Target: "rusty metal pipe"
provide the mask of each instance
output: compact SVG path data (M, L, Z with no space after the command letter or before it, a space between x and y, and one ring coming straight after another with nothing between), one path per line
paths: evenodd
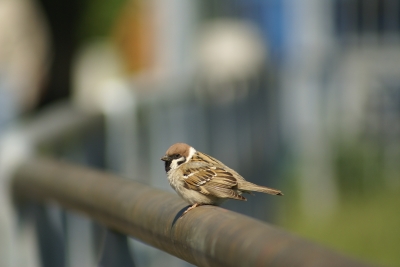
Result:
M118 177L114 175L49 159L34 159L24 163L17 169L13 179L13 193L19 199L46 201L55 201L63 207L85 214L91 218L117 231L135 238L196 265L201 266L311 266L367 266L366 264L354 261L311 242L304 240L264 223L242 215L215 206L204 206L197 208L180 218L187 204L173 194L166 192L129 180Z

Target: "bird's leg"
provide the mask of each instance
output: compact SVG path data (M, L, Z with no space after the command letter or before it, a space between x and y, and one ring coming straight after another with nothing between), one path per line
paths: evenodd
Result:
M182 215L183 216L184 215L191 210L203 204L197 203L196 203L194 204L185 211Z

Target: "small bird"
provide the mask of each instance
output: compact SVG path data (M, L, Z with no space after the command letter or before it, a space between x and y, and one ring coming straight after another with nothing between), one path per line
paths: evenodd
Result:
M176 191L179 196L192 205L183 214L201 205L218 205L228 199L234 199L246 201L246 198L242 196L242 192L251 194L252 191L267 193L273 195L283 195L281 191L276 189L257 185L247 181L235 171L216 159L204 153L197 151L192 147L184 143L176 143L169 148L161 159L165 164L165 169L171 187Z

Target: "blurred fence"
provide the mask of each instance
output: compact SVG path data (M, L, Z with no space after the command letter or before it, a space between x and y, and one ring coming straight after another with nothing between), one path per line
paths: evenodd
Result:
M304 212L320 218L334 211L343 190L337 180L342 178L353 194L353 188L374 191L377 178L370 168L376 165L376 160L360 150L362 169L356 178L351 171L348 180L345 171L350 161L345 160L344 171L336 170L337 159L343 152L340 148L358 140L360 136L380 145L383 151L384 187L389 188L399 185L400 134L399 53L399 1L391 0L380 1L340 0L323 2L311 0L282 4L278 1L223 1L216 3L209 1L208 17L219 18L222 14L255 22L268 47L264 66L257 65L257 70L246 77L241 74L249 73L247 64L234 64L230 60L221 67L210 64L194 71L185 65L172 74L176 76L157 84L142 84L139 78L132 82L103 80L112 72L108 69L93 78L96 86L81 86L89 91L83 98L85 107L99 97L104 118L76 111L68 105L50 110L29 123L21 126L1 140L0 180L6 181L22 160L38 154L45 154L116 173L156 188L171 190L159 158L172 143L186 142L198 149L213 155L240 172L247 179L259 184L280 188L282 167L294 158L293 162L299 165L300 202ZM32 216L36 223L43 266L93 266L98 262L105 266L133 264L128 253L132 253L136 263L141 266L186 266L190 265L136 242L126 242L126 236L109 232L105 237L103 228L93 222L60 209L46 202L45 206L38 206L20 211L21 225L25 225ZM246 203L228 202L225 207L261 220L272 221L277 200L260 195ZM174 27L165 21L160 32L170 29L177 33L176 27L190 25L179 38L171 36L171 48L162 51L167 55L176 52L172 58L181 57L176 40L184 39L193 23L191 16L185 16L189 21L174 20ZM95 70L113 65L106 61L95 61L82 76L86 78ZM33 177L35 164L22 166L21 182ZM0 250L0 267L5 258L12 257L12 246L6 246L4 256ZM231 60L235 54L255 50L247 43L243 51L236 50L227 58ZM219 69L226 79L212 80L214 71ZM8 232L5 226L0 215L0 231ZM166 60L165 67L170 68L173 63ZM262 58L259 53L249 58ZM101 60L104 53L94 56ZM165 48L165 42L159 42L160 47ZM6 226L17 225L17 220ZM9 210L0 207L0 213ZM177 17L172 11L170 16Z

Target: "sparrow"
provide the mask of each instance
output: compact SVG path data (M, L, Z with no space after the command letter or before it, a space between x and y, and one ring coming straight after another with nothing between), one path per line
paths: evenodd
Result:
M257 185L247 181L238 173L224 164L220 161L204 153L197 151L192 147L184 143L176 143L169 148L161 159L165 164L165 169L171 187L176 191L179 196L192 205L183 214L201 205L218 205L229 199L234 199L244 201L248 200L241 194L246 193L251 194L252 191L260 192L275 195L283 195L281 191L276 189Z

